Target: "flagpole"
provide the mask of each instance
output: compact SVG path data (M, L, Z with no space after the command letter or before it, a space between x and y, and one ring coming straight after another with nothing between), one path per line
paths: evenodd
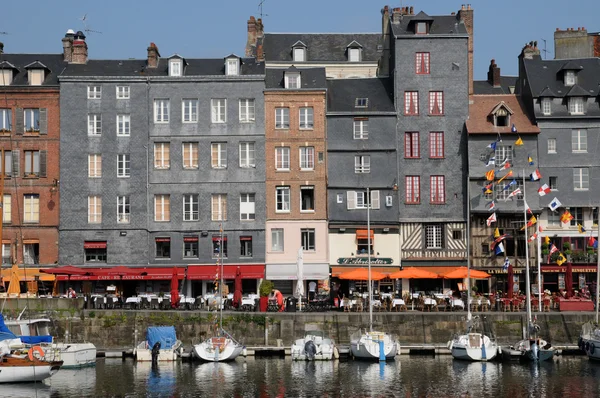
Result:
M530 286L529 251L528 249L529 245L527 233L528 233L527 222L528 224L527 216L527 212L525 204L526 202L525 177L525 172L523 168L523 173L522 177L523 183L524 214L525 242L526 281L526 293L528 325L527 335L529 338L529 333L531 325L532 318L531 317L531 301Z
M597 267L596 274L597 272L596 285L596 300L595 311L596 309L595 318L595 322L597 326L599 319L599 307L600 301L599 297L600 277L600 241L597 245L596 253L597 255ZM600 238L600 206L598 209L597 232L598 230L597 243Z
M538 223L537 232L537 237L536 241L537 247L537 261L538 283L538 287L539 305L539 309L538 307L539 312L542 312L542 288L541 265L540 266L541 261L540 259L541 253L541 237L539 231L539 225Z

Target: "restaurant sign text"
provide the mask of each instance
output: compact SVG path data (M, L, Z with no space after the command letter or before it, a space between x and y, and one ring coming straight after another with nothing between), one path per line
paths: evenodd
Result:
M337 263L341 265L368 265L369 261L367 257L348 257L346 258L338 258ZM393 264L393 258L380 258L372 257L370 260L371 265L389 265Z

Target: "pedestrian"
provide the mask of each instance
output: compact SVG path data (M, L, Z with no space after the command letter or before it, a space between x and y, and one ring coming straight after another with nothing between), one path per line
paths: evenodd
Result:
M309 300L311 300L311 301L315 299L316 291L316 287L317 285L315 281L311 281L309 284Z
M69 287L67 294L67 298L76 298L77 296L76 292L75 291L72 287Z

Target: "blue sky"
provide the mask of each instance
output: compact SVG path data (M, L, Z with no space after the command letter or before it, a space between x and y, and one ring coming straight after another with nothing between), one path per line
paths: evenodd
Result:
M4 42L6 53L58 53L62 51L61 39L68 28L76 30L92 29L103 33L88 33L89 57L99 59L144 58L150 41L156 43L163 57L177 53L185 57L222 57L232 53L243 55L246 39L246 21L250 15L258 15L259 0L230 0L226 1L204 0L170 2L162 0L108 0L59 2L44 0L31 0L24 2L6 0L0 18L0 33L0 41ZM590 32L600 32L600 0L579 0L567 2L556 0L470 0L475 18L475 79L485 79L490 61L493 57L504 75L517 75L517 55L526 42L537 40L541 49L545 38L549 58L554 58L553 33L556 28L585 27ZM422 10L431 15L447 15L460 9L462 1L440 0L400 1L346 0L265 0L263 9L265 30L269 32L381 32L381 8L386 4L391 7L414 6L416 14ZM87 14L85 24L80 18Z

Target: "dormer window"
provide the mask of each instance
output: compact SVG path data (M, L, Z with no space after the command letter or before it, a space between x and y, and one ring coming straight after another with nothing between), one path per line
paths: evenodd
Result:
M569 113L572 115L583 115L584 113L584 99L581 97L570 97L569 100Z
M45 74L43 69L31 69L29 70L28 71L28 77L29 85L34 86L38 86L42 85L42 84L45 79Z
M542 98L541 101L541 110L543 115L547 116L551 115L551 111L552 99L550 98Z
M182 76L182 60L180 59L173 59L169 61L169 76L176 77Z
M234 76L239 75L239 65L240 63L239 58L236 57L226 58L226 75L229 76Z
M416 26L415 33L418 34L427 34L427 23L425 22L418 22L414 25Z
M493 118L493 122L495 127L508 127L512 125L510 120L511 116L514 112L507 106L507 104L502 101L492 110L491 115Z
M564 74L564 85L567 86L572 86L576 83L575 80L575 71L573 70L566 70Z
M355 107L358 108L367 108L368 106L368 98L356 98L355 101Z
M299 72L286 72L285 75L285 88L290 89L299 89L301 85L301 77Z
M13 80L13 70L11 69L0 69L0 86L7 86L11 84Z
M300 41L297 41L292 47L292 53L293 61L296 62L305 62L307 58L306 53L307 45Z

